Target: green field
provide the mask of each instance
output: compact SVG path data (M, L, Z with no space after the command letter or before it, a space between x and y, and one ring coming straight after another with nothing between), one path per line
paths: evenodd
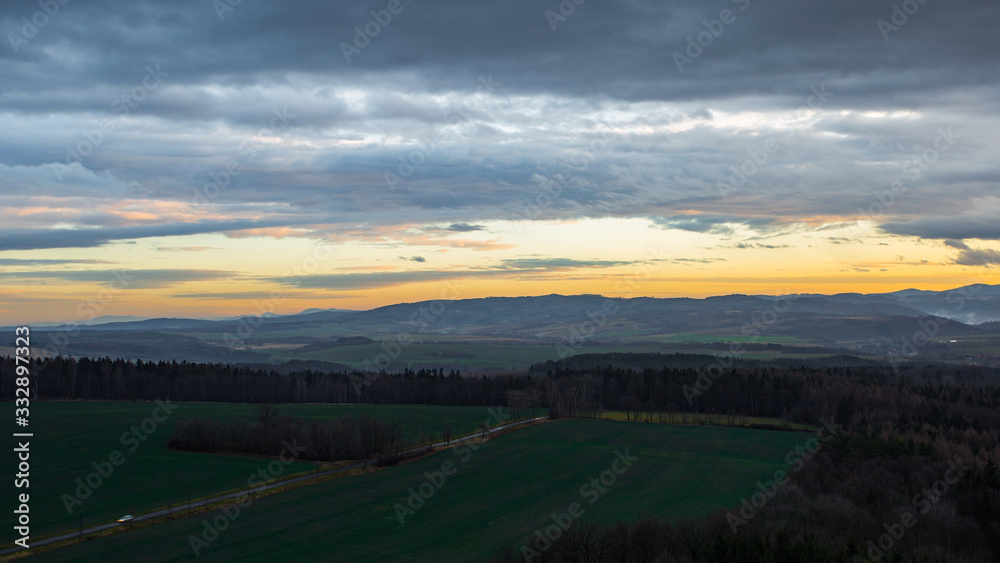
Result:
M395 468L314 485L254 500L200 556L203 561L475 561L490 556L505 545L527 540L537 528L553 524L548 516L577 502L584 506L583 520L600 523L634 519L648 513L676 519L700 517L720 507L735 507L741 497L751 494L758 479L770 478L777 469L788 469L783 460L786 453L809 438L809 434L741 429L618 422L603 420L563 420L534 425L499 438L464 456L453 448ZM66 547L36 557L42 561L183 561L193 557L188 536L201 534L204 521L222 514L217 510ZM407 502L408 490L426 482L424 472L437 471L450 460L458 469L403 525L397 521L394 505ZM580 488L612 467L618 450L639 457L593 504Z
M176 421L195 416L220 419L254 418L257 405L178 403L176 411L141 442L133 438L126 445L121 442L121 435L153 414L155 403L106 402L35 402L31 408L30 473L31 528L33 537L76 529L82 512L85 526L115 519L127 513L140 513L197 498L245 486L248 476L264 466L267 460L250 457L192 453L169 450L166 445ZM407 439L416 440L421 433L440 435L445 424L449 424L454 436L472 432L490 416L484 407L443 407L418 405L280 405L281 414L313 419L365 414L381 420L396 420L401 426ZM71 515L61 500L63 494L73 495L77 487L76 478L84 480L95 471L92 462L105 465L114 450L121 452L124 460ZM15 454L10 453L10 463L4 463L2 474L6 495L12 502L18 492L14 487ZM13 514L8 511L3 519L5 543L12 541ZM316 465L297 462L287 468L286 475L312 470ZM3 442L4 451L11 452L16 446L8 433ZM7 402L5 411L13 417L13 405Z
M732 342L768 344L769 343L789 345L815 345L813 342L790 336L751 336L739 334L715 334L693 333L678 333L676 334L653 334L643 335L644 339L664 342L679 343L695 342L700 343Z
M754 425L765 425L785 428L797 431L816 431L817 427L796 422L789 423L779 418L757 417L738 415L734 416L710 413L678 413L656 412L652 414L652 420L647 421L647 413L643 412L638 414L619 411L604 411L597 414L597 418L611 420L640 422L638 421L671 424L685 424L707 426L747 427Z

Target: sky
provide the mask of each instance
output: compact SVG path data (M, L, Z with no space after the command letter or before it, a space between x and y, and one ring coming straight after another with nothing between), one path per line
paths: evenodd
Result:
M588 293L622 297L864 292L949 288L990 280L1000 260L1000 59L1000 6L987 0L843 0L835 2L556 0L494 2L385 0L354 2L234 0L158 1L12 0L0 4L0 323L81 322L100 315L215 317L321 308L362 309L426 299Z

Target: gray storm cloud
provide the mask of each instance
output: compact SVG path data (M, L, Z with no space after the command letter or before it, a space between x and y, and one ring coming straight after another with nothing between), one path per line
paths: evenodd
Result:
M26 27L38 5L6 2L0 8L0 76L0 205L8 210L49 205L50 199L73 197L80 207L113 206L124 198L153 204L191 203L196 189L216 193L204 206L217 218L202 225L130 225L115 214L59 217L59 231L10 215L3 249L79 247L168 233L227 232L252 217L269 216L268 226L308 225L326 233L362 218L371 225L426 224L460 233L479 229L479 222L512 218L661 217L660 226L703 232L727 232L719 217L755 228L796 223L801 217L872 218L888 233L933 238L1000 240L1000 231L985 221L951 221L996 191L997 87L1000 10L989 2L930 0L903 22L893 20L892 2L867 1L775 3L753 1L678 2L623 1L583 3L554 26L545 11L559 11L558 1L474 3L451 1L407 4L386 23L371 24L385 2L245 2L218 14L211 3L107 1L68 3L42 27ZM928 161L940 129L951 127L962 136L949 150ZM732 23L715 23L725 9L735 13ZM678 53L691 60L680 73L675 62ZM547 185L561 186L555 197L543 196ZM356 29L378 29L366 42ZM344 43L360 51L345 60ZM886 196L898 180L906 189ZM543 200L538 213L524 213Z

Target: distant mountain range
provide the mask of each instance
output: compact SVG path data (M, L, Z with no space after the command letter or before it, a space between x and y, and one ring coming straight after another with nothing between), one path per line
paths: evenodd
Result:
M91 319L78 321L78 324L90 326L118 322L132 322L144 320L147 317L129 316L101 316ZM50 327L56 327L63 326L67 323L61 322L37 322L30 325L35 328Z
M163 320L161 319L152 319L148 317L130 316L119 316L107 315L79 321L75 323L84 326L92 326L127 323L133 323L150 320ZM273 318L277 317L302 315L323 312L358 312L355 310L333 309L310 308L294 315L280 315L273 313L266 313L261 316L264 318ZM208 322L215 321L237 321L246 316L242 316L221 317L206 319L172 319L170 320L189 321L204 321ZM67 322L38 322L30 324L34 328L56 328L70 326ZM0 327L1 328L12 328L10 327ZM140 328L137 324L135 328Z
M972 325L1000 320L1000 285L979 284L940 292L911 289L882 294L843 293L834 295L798 294L789 296L731 295L703 298L610 298L598 295L515 297L499 297L395 304L366 311L312 308L293 315L264 314L265 325L281 325L286 331L288 324L316 325L331 324L352 328L354 332L391 332L398 329L424 328L433 333L455 332L484 334L531 333L554 325L586 321L588 313L609 312L616 323L663 324L675 333L679 327L688 330L725 330L737 327L770 309L784 310L783 306L775 306L776 300L789 303L785 324L792 317L873 319L878 318L936 316ZM184 330L210 328L222 329L243 319L256 321L256 317L244 316L210 319L170 318L146 318L130 316L104 316L76 323L84 330ZM36 323L33 327L57 330L73 327L71 323Z
M831 296L832 301L860 304L894 302L924 314L947 318L969 324L978 324L1000 320L1000 285L976 284L955 289L937 292L924 290L910 289L884 294L864 294L850 293Z
M1000 286L975 285L939 292L913 289L883 294L802 294L786 296L730 295L705 298L610 298L599 295L500 297L395 304L366 311L330 309L308 309L297 314L213 319L103 317L87 326L60 325L52 326L35 325L39 332L56 332L79 329L64 352L83 355L113 355L156 357L156 347L166 347L173 355L184 349L186 359L204 361L268 362L271 356L256 349L263 344L289 347L328 344L341 337L364 336L385 341L402 334L425 337L446 335L553 343L575 335L611 344L670 338L724 341L735 335L789 336L832 347L910 337L933 321L937 337L1000 332Z

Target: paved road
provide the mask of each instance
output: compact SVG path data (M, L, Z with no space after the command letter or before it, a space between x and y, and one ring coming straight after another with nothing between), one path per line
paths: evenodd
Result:
M293 478L270 484L265 484L249 490L256 493L319 477L364 467L375 462L377 457L369 460L337 468ZM190 508L200 507L226 500L238 499L246 496L247 490L235 492L190 502ZM140 515L135 515L131 522L137 522L168 515L175 511L179 513L185 510L184 505L179 505L171 509L163 509ZM78 530L73 532L47 538L29 543L32 547L45 545L78 537L82 533ZM536 417L491 428L490 433L542 420L546 417ZM83 535L94 533L117 527L123 524L112 522L85 528L82 531ZM450 440L450 444L458 443L480 437L480 432L471 435ZM0 550L1 555L23 550L20 546ZM414 453L426 448L427 445L409 450L405 453ZM436 448L447 445L444 441L431 445Z

